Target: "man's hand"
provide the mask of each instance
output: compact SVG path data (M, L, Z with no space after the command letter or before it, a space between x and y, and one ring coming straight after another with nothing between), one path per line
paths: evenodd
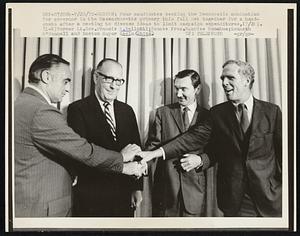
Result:
M126 175L133 175L137 177L138 178L140 178L142 175L144 170L144 166L141 164L135 161L133 162L128 162L123 164L123 169L122 173Z
M147 176L148 174L148 164L145 162L140 162L142 161L138 162L141 166L143 176Z
M143 164L155 158L163 156L163 153L161 149L157 149L153 151L143 151L138 153L137 155L141 157L142 158L141 163Z
M129 144L121 150L121 153L123 157L123 162L126 162L133 161L135 157L135 155L141 151L141 149L138 145L134 144Z
M140 207L142 200L143 200L142 195L142 191L138 190L134 191L133 191L131 195L131 208L135 209L139 207Z
M184 170L188 172L193 169L196 168L201 167L203 164L202 158L199 156L195 154L185 154L182 156L186 157L181 159L180 158L181 166Z

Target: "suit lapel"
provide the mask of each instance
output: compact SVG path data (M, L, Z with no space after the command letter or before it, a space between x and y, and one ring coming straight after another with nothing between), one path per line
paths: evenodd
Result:
M104 114L100 105L99 102L94 94L93 93L90 97L90 98L88 103L91 109L88 109L93 112L90 114L95 120L95 124L101 124L103 127L104 128L99 131L104 132L108 135L111 135L112 137L109 126L106 120L105 114Z
M122 117L121 111L119 107L119 104L117 100L114 100L114 112L115 118L116 132L118 133L119 128L123 120L124 122L124 119Z
M255 133L255 129L256 130L258 125L262 118L263 114L263 110L261 109L261 105L259 101L256 99L254 99L253 110L252 114L251 129L251 134L249 135L253 135Z
M183 133L185 131L182 117L180 106L177 102L176 104L170 111L171 114L174 119L177 126L180 131L181 132Z
M190 127L194 125L196 123L198 115L200 115L200 110L201 112L200 107L197 103L197 105L194 115L190 124Z

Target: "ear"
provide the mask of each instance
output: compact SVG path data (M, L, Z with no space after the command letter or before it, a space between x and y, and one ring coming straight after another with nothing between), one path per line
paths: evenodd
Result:
M248 88L250 85L250 83L251 81L249 77L246 78L246 84Z
M199 94L202 88L201 84L200 86L199 84L196 88L196 94Z
M51 78L50 72L47 70L42 70L40 74L41 78L41 81L46 84L48 84Z
M95 73L94 71L93 76L94 85L96 85L97 84L98 78Z

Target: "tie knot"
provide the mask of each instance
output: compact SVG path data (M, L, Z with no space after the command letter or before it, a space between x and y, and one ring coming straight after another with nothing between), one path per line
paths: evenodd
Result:
M111 104L108 102L104 102L103 104L105 108L109 108L107 107Z
M247 107L244 103L240 103L242 104L239 104L237 108L239 112L240 111L245 110L246 109L247 111Z
M188 107L184 107L183 110L184 112L188 112L189 110L189 108Z

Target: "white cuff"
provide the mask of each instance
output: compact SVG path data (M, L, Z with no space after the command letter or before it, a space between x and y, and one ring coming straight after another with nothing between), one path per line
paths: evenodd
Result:
M164 161L166 158L164 149L162 147L158 148L162 151L162 155Z

